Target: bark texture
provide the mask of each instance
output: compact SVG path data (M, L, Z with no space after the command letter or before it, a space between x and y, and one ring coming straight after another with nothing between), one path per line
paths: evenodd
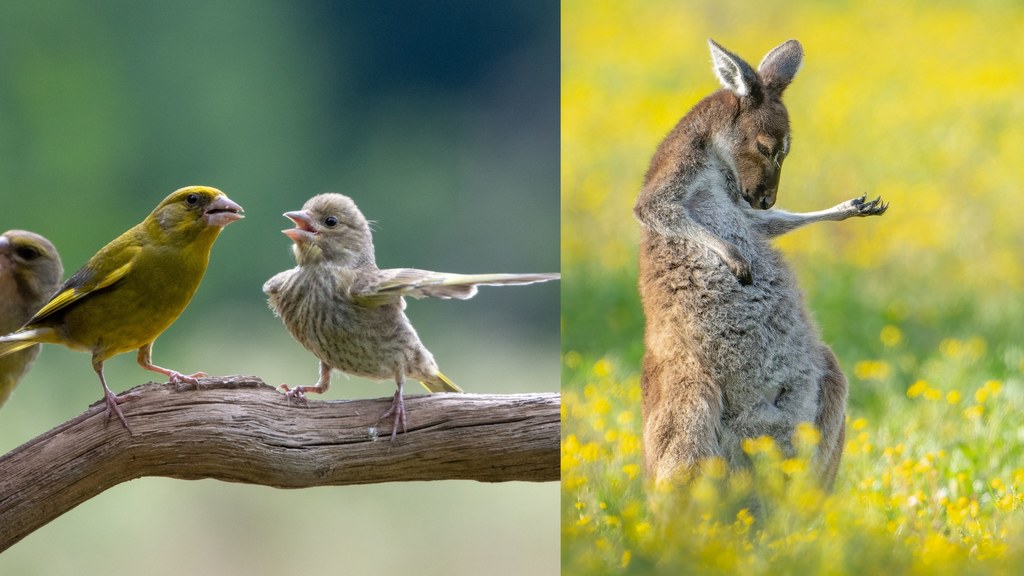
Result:
M371 400L289 403L283 394L252 376L202 379L201 390L167 384L144 384L121 395L128 398L121 406L133 433L129 434L116 419L108 419L105 404L98 402L82 414L0 457L0 552L73 507L122 482L150 475L192 480L206 478L287 488L407 481L466 479L486 482L559 480L560 395L555 393L504 395L445 394L406 397L409 430L390 445L390 421L381 422L379 439L373 431L379 417L390 406L391 397Z

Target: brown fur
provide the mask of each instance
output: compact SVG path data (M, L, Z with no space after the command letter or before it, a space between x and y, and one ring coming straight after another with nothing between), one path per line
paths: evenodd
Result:
M642 380L645 454L648 473L656 482L686 476L701 459L717 455L734 467L746 465L742 439L768 435L788 454L793 454L793 433L800 422L814 422L822 432L816 461L823 485L830 488L836 476L844 435L846 381L832 352L822 343L793 274L769 239L812 222L881 214L888 206L876 200L853 199L826 210L800 214L774 209L782 163L789 150L789 121L781 96L803 59L800 44L791 40L770 51L757 70L711 41L714 69L725 87L700 101L676 126L655 152L634 210L642 228L639 287L647 320Z

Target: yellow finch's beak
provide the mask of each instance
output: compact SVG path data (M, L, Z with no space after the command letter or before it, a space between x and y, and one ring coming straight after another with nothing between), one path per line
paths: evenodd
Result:
M204 215L208 225L224 227L234 221L244 218L242 207L225 196L220 196L206 207Z
M290 219L296 224L296 228L281 231L297 244L304 242L311 242L317 233L315 222L311 215L305 211L295 211L285 213L284 216Z

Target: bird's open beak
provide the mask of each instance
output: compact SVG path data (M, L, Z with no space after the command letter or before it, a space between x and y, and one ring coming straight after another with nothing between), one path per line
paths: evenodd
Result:
M221 196L208 205L204 214L208 225L224 227L234 221L244 218L242 207L225 196Z
M304 211L293 211L282 214L296 224L295 228L283 230L282 232L297 244L303 242L311 242L317 233L317 231L314 220L308 212Z

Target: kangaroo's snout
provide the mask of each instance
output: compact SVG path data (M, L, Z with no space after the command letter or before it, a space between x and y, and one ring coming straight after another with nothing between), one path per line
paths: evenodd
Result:
M754 191L745 190L742 195L744 199L752 208L760 210L766 210L770 208L775 204L777 197L777 186L771 188L764 182L758 184Z

